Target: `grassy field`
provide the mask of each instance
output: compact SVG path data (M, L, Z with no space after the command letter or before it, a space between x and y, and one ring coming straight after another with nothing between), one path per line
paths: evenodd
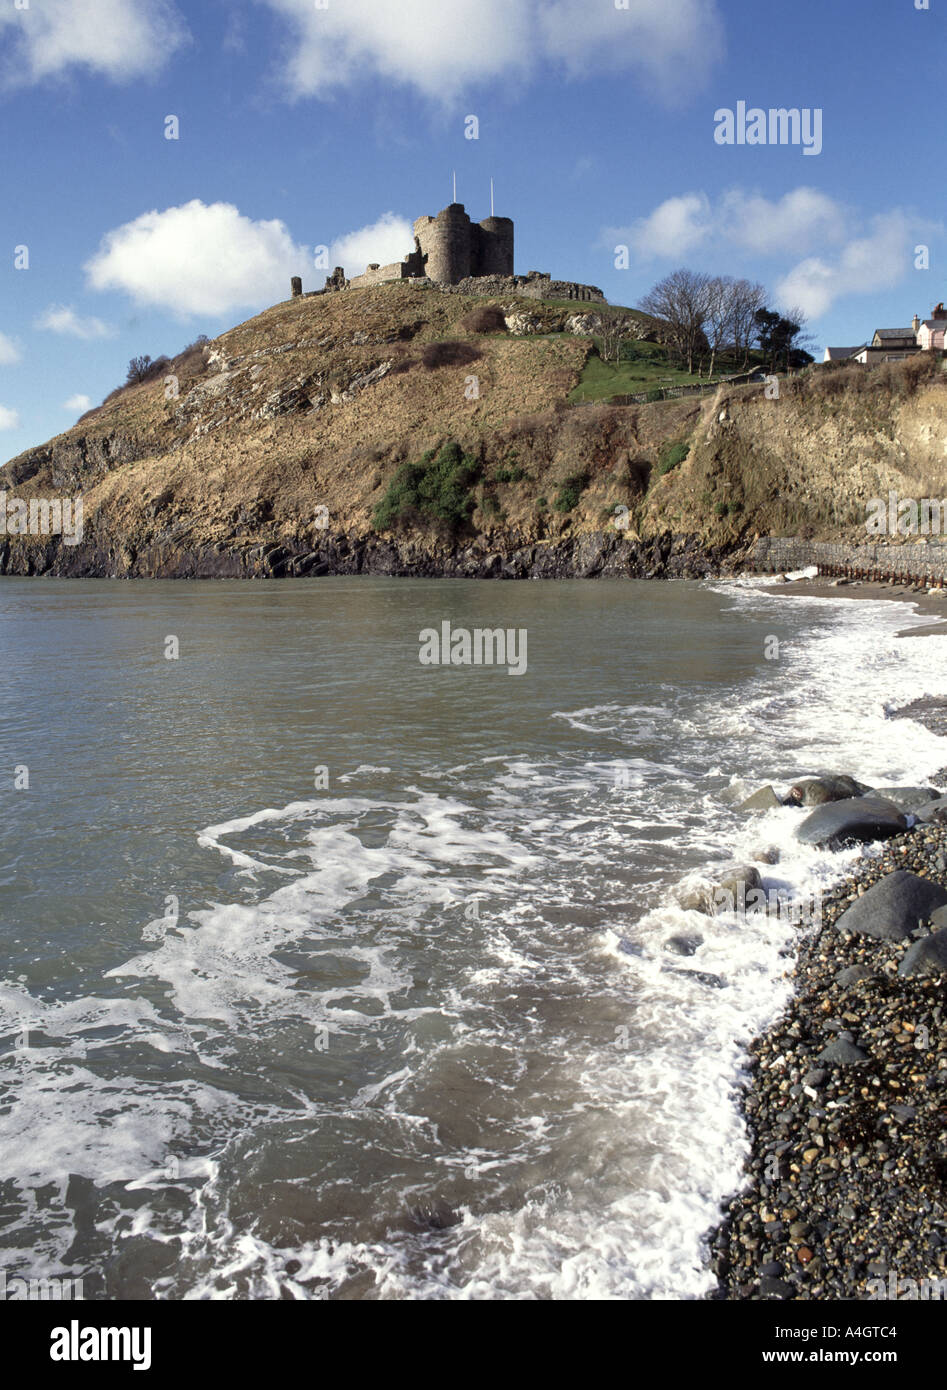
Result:
M627 359L620 362L604 362L596 352L590 356L579 382L569 395L570 402L593 401L605 401L617 395L629 395L663 387L706 383L708 378L690 374L669 362L666 348L658 344L636 342L630 348ZM742 359L738 362L722 361L720 370L715 371L713 380L721 379L741 369ZM754 358L758 355L752 354L750 366L754 366Z

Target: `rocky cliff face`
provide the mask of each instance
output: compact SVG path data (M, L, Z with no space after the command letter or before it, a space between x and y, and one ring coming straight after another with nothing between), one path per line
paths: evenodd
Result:
M947 497L943 444L947 397L942 376L918 382L877 376L878 388L867 394L850 374L837 390L793 389L771 403L757 385L697 400L628 407L572 406L566 402L594 346L571 308L530 304L531 332L521 335L465 327L482 301L404 283L279 304L169 367L166 377L120 391L64 434L0 469L0 488L26 504L83 496L82 542L68 546L58 534L0 535L0 571L9 574L178 577L287 576L356 573L516 577L697 575L739 564L758 534L856 535L866 499L894 486L911 496L923 485ZM385 533L373 527L373 513L400 467L453 440L476 462L468 524L452 532L415 514ZM521 312L523 303L499 301L506 314Z

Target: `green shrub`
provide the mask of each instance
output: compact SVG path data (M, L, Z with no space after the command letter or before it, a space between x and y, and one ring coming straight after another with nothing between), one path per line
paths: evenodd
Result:
M439 453L432 449L426 452L418 463L401 465L373 514L372 523L376 530L383 531L416 518L441 523L454 531L468 524L475 503L470 490L480 471L476 458L464 453L456 442L444 443Z
M554 510L561 513L571 512L578 504L582 493L588 485L588 475L584 473L573 475L565 480L552 504Z
M686 459L690 451L689 443L682 441L667 441L661 450L659 456L657 471L660 477L668 473Z
M521 481L526 475L525 469L519 466L515 466L510 468L500 468L495 471L494 476L494 481L500 483L515 483Z
M653 388L647 392L647 401L651 403L662 401L664 398L664 391L660 388Z
M536 504L537 510L542 511L546 510L549 504L547 499L545 496L541 496L536 499Z

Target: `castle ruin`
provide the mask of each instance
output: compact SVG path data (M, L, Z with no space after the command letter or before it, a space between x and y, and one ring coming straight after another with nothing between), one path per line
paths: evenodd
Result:
M472 222L463 204L453 203L435 216L422 216L413 223L414 249L401 261L388 265L370 264L364 273L347 280L343 268L337 266L319 293L331 293L403 280L435 286L439 289L473 293L514 293L533 298L556 298L604 302L604 293L596 287L552 280L549 274L532 271L525 277L514 274L514 222L508 218L491 216L478 223ZM294 298L303 292L298 276L291 285Z

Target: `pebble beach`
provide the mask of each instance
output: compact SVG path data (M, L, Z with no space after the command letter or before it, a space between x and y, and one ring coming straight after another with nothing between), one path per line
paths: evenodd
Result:
M722 1223L709 1236L712 1267L719 1284L710 1297L725 1300L865 1300L947 1298L947 1026L947 804L933 800L947 788L947 774L940 773L920 797L893 795L907 823L903 832L867 845L850 876L824 896L820 921L801 930L793 972L793 996L777 1022L752 1044L742 1103L750 1147L743 1188L725 1206ZM939 734L947 733L947 702L922 700L890 716L914 718ZM842 592L817 581L787 587L786 593L858 598L889 597L873 584ZM944 612L938 600L926 600L933 615Z

